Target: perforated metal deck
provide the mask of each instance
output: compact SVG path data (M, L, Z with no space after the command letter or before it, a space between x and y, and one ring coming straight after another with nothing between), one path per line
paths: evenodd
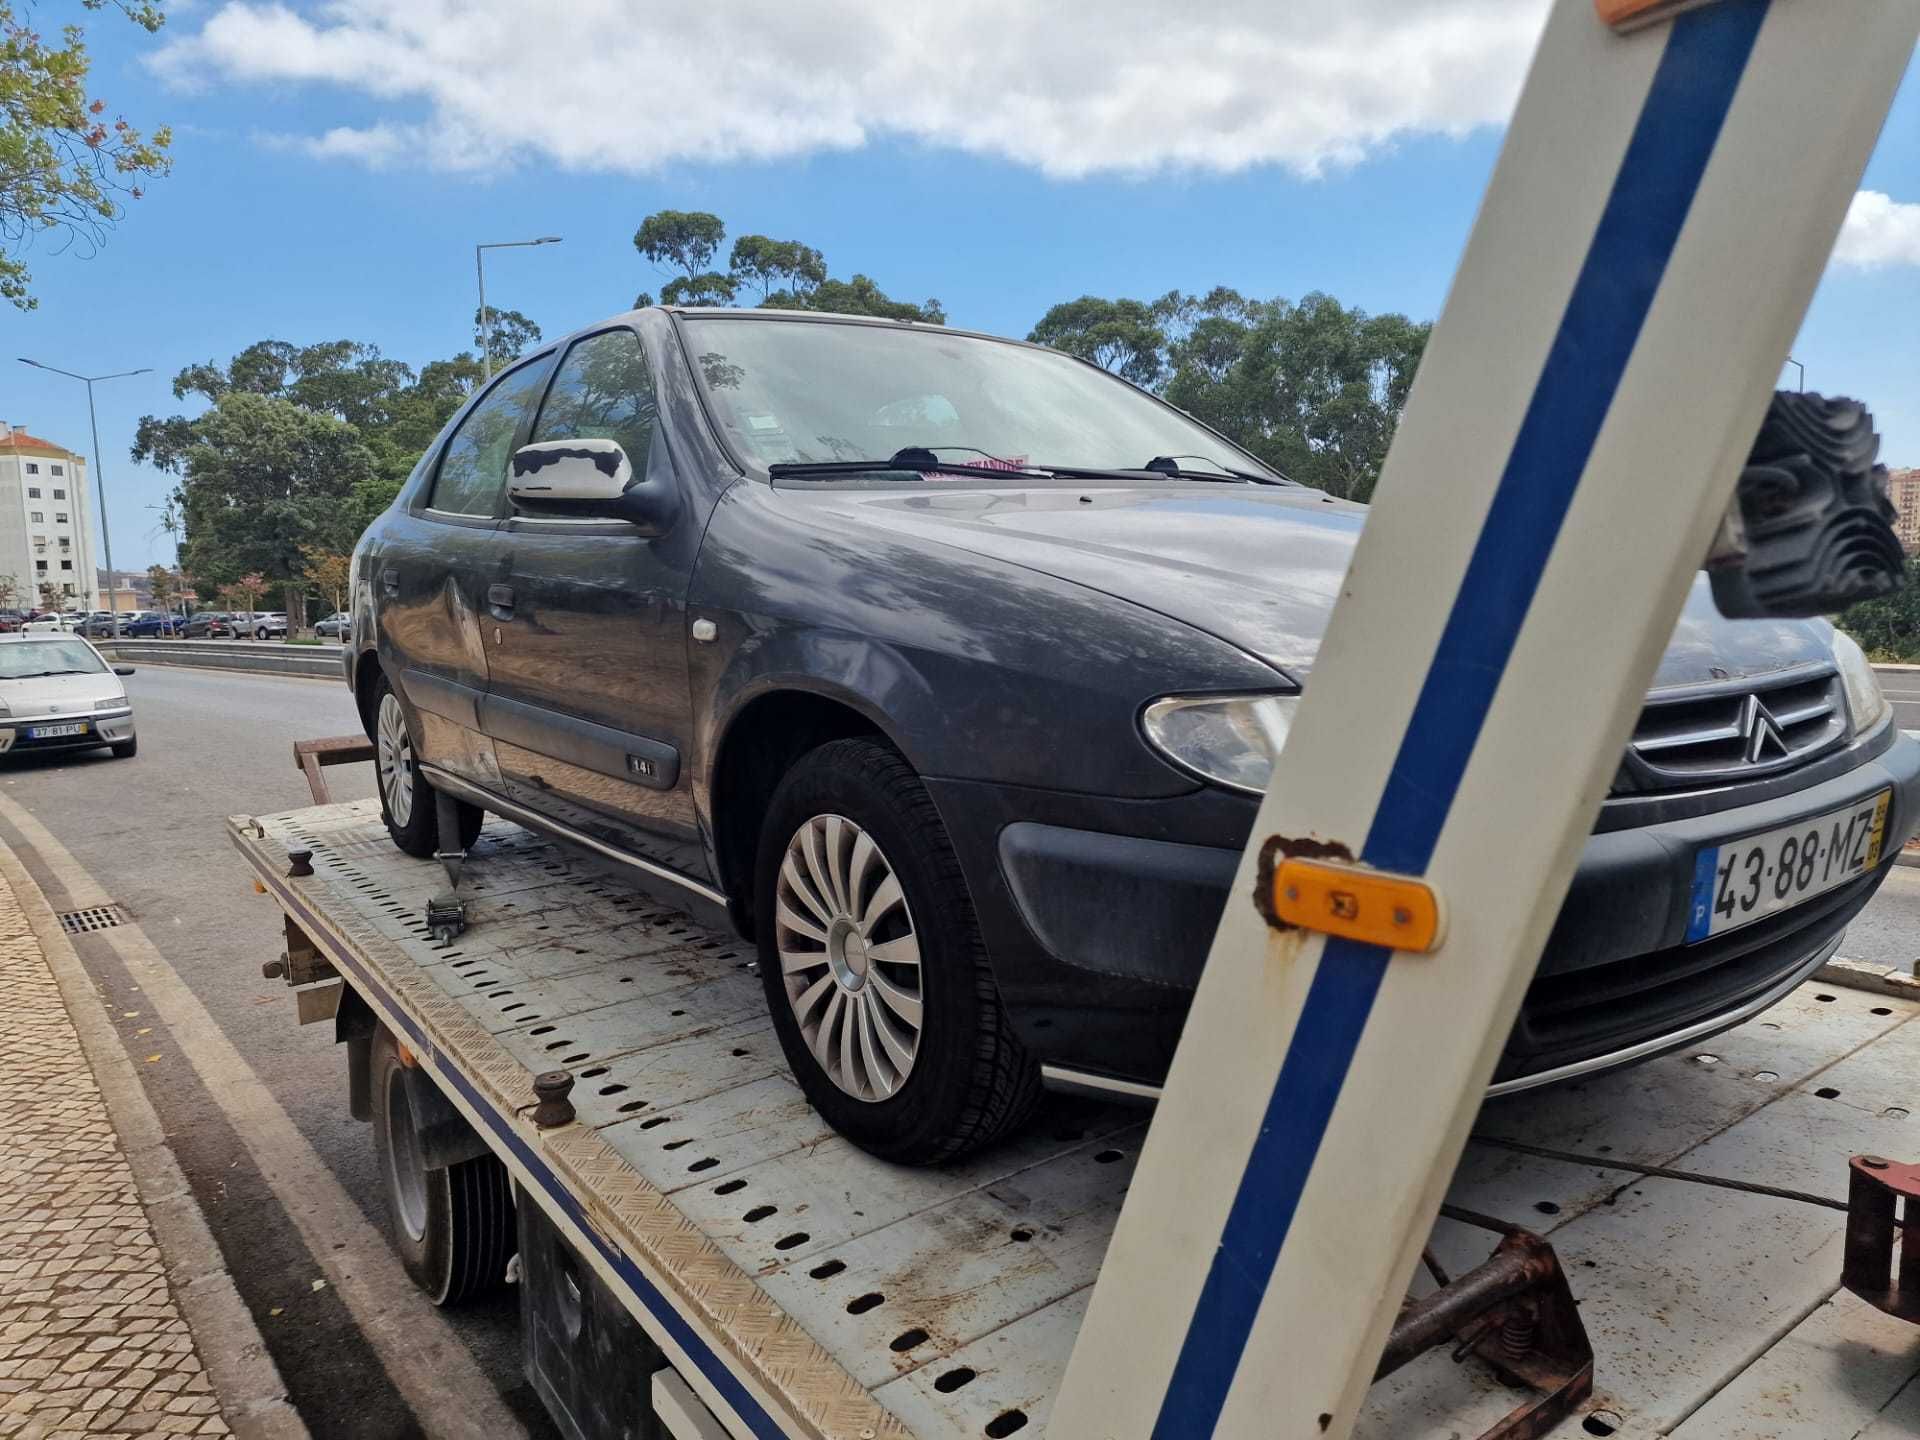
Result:
M980 1437L1041 1434L1144 1133L1143 1113L1056 1099L1013 1141L959 1166L931 1172L883 1165L837 1138L805 1104L774 1041L750 948L641 895L608 869L519 828L491 819L464 872L471 928L452 944L435 944L423 921L426 899L445 885L438 865L405 859L389 844L374 801L231 821L232 836L260 879L414 1051L721 1417L743 1435ZM1829 1211L1470 1147L1451 1198L1549 1233L1574 1279L1597 1350L1597 1412L1567 1426L1568 1433L1723 1437L1891 1435L1920 1427L1920 1352L1911 1333L1835 1294L1842 1216ZM1759 1021L1685 1054L1577 1087L1489 1104L1478 1127L1488 1135L1844 1195L1848 1152L1916 1153L1915 1075L1920 1074L1920 1005L1851 991L1808 986ZM1376 1440L1477 1435L1514 1400L1483 1372L1430 1356L1375 1388L1360 1432ZM579 1123L542 1134L529 1121L536 1071L571 1069ZM1443 1222L1435 1246L1458 1269L1485 1258L1489 1237ZM1866 1359L1842 1382L1818 1371L1837 1346ZM313 851L313 877L285 876L288 849Z

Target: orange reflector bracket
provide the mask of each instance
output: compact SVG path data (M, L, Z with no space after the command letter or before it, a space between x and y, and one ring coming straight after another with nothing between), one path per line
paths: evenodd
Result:
M1272 884L1273 913L1279 921L1304 929L1406 952L1429 953L1439 945L1443 929L1439 896L1422 880L1341 863L1288 857L1275 868Z
M1672 18L1683 11L1704 6L1717 0L1595 0L1596 12L1601 20L1618 32L1625 33Z

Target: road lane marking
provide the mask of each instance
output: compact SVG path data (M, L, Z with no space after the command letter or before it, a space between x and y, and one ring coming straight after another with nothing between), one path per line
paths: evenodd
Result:
M136 923L99 933L115 950L300 1234L304 1245L383 1362L397 1390L428 1434L524 1438L527 1432L444 1317L406 1278L383 1236L368 1220L210 1014ZM108 893L37 818L11 798L0 793L0 816L13 826L67 893L70 909L111 902Z

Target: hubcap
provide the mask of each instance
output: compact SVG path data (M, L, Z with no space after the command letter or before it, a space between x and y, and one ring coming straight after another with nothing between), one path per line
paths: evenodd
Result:
M804 1040L823 1070L839 1089L864 1101L878 1102L895 1094L911 1072L923 1031L920 953L911 915L895 871L870 835L845 816L824 815L811 818L796 831L785 850L777 887L775 929L784 989Z
M376 723L376 760L379 785L389 813L395 824L405 827L410 821L414 800L411 745L404 716L397 698L390 692L382 696Z
M395 1069L389 1073L387 1102L388 1158L389 1180L400 1224L416 1243L425 1237L427 1222L427 1204L425 1174L414 1129L402 1071Z

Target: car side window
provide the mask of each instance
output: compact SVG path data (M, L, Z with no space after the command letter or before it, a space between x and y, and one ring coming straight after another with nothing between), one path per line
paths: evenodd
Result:
M428 503L432 509L455 514L491 517L496 514L505 484L513 437L526 410L537 398L546 367L543 360L536 360L504 375L466 415L445 446Z
M612 439L623 447L637 475L645 471L657 415L655 384L638 336L623 328L586 337L571 346L556 373L531 435L532 442L585 438Z

